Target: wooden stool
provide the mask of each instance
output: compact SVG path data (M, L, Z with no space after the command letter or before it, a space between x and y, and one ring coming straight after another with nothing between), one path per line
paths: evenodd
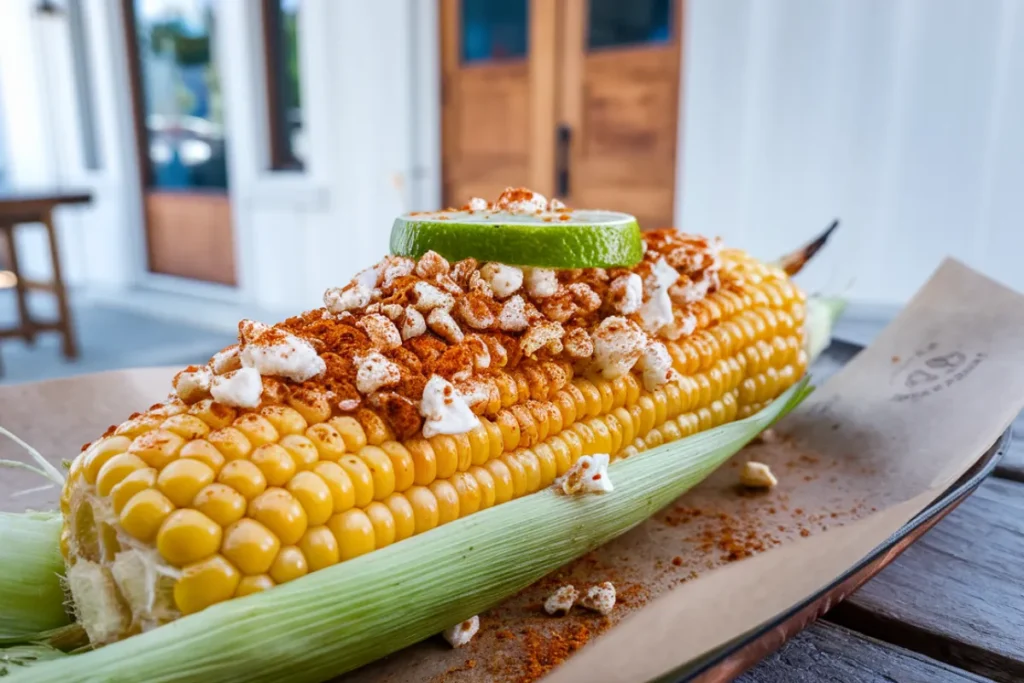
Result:
M86 203L92 200L88 194L43 193L39 192L25 193L0 190L0 240L7 265L16 277L15 292L19 321L17 326L0 330L0 339L19 337L29 344L34 344L37 333L54 331L62 334L62 352L67 359L77 358L78 353L59 253L59 246L53 220L54 209L59 204ZM15 237L17 227L31 223L41 223L46 232L51 259L52 277L51 281L35 281L26 279L22 273ZM28 304L28 291L46 291L56 296L58 312L57 319L50 321L40 321L33 319Z

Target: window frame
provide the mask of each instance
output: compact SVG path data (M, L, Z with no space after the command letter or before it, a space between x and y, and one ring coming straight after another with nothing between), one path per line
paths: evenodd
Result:
M265 104L267 113L269 152L269 170L274 171L305 171L305 163L295 155L288 140L288 132L285 102L286 94L284 90L286 81L282 37L282 11L279 0L260 0L260 10L263 33L264 60Z

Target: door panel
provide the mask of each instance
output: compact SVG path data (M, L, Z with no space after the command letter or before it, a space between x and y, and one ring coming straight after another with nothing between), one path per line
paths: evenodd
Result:
M529 0L441 0L443 93L443 200L446 205L460 206L473 197L495 198L509 184L529 185L530 145L529 140L530 75L529 54Z
M233 231L228 186L226 140L215 34L215 0L124 0L129 62L132 82L149 270L153 272L229 285L236 284Z

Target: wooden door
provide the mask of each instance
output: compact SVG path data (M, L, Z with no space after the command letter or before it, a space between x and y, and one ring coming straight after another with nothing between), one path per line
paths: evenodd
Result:
M682 0L566 0L561 30L561 84L559 88L559 141L569 165L560 177L560 190L570 205L613 209L635 214L644 229L673 225L682 29Z
M506 186L527 186L544 193L552 191L554 175L555 77L556 16L557 4L552 0L441 0L443 202L458 207L474 196L494 200Z
M231 208L228 192L226 140L214 24L216 3L209 0L165 0L155 3L144 0L123 0L125 23L143 201L149 271L225 285L236 285L236 274Z

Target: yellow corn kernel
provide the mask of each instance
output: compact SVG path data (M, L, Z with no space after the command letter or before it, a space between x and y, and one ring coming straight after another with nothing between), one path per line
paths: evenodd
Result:
M395 491L395 474L391 459L384 450L378 446L368 445L359 450L358 456L368 467L372 476L374 493L373 499L379 501L385 498Z
M204 438L209 433L210 429L208 425L199 418L188 414L181 414L170 417L161 424L161 429L167 430L177 434L187 441Z
M175 584L173 589L175 605L185 615L192 614L212 605L230 599L235 593L241 578L237 569L226 559L218 554L183 568L181 576Z
M293 388L287 399L288 405L295 410L310 424L316 424L328 420L332 412L331 403L323 392L312 390L297 390Z
M260 414L272 424L275 429L283 438L289 435L299 435L303 434L307 427L307 423L300 413L294 409L283 405L270 405L261 409Z
M460 514L459 499L458 493L454 486L448 481L439 479L429 485L428 489L433 493L438 505L439 526L459 518Z
M586 426L589 427L593 434L593 445L594 453L605 453L610 454L614 452L612 448L612 436L604 420L600 417L591 419L586 422Z
M275 583L282 584L308 574L308 566L306 558L299 548L292 546L286 546L281 548L268 573Z
M472 446L468 434L464 434L452 435L456 447L457 461L457 471L464 471L468 470L472 463Z
M380 447L387 455L391 461L395 482L394 487L395 491L400 492L407 490L415 482L415 464L411 453L401 444L394 440L384 442Z
M234 594L235 597L243 597L247 595L264 591L275 586L275 584L272 578L264 573L259 575L242 577L239 582Z
M165 519L158 532L156 540L157 549L165 560L175 566L182 566L196 562L211 556L216 553L221 544L223 531L221 527L207 516L193 509L180 509L174 511Z
M539 464L540 477L539 488L545 488L552 484L557 475L557 462L553 451L550 446L544 443L539 443L531 449Z
M369 504L374 498L374 483L373 474L365 462L357 456L352 454L346 454L339 459L338 463L349 476L354 488L355 502L356 507L362 508Z
M211 429L216 430L222 429L229 426L234 420L237 414L234 408L209 399L204 399L192 405L188 410L188 414L198 417L204 421Z
M250 456L250 461L259 468L270 486L283 486L295 475L297 468L295 462L287 450L275 443L268 443L257 447Z
M134 471L147 468L147 463L134 454L128 453L119 453L107 459L94 479L96 483L98 493L102 496L108 495L112 488Z
M474 466L466 473L475 479L480 489L481 495L479 509L486 509L493 506L496 501L496 485L493 477L489 471L480 466Z
M242 518L245 514L248 502L244 496L233 488L222 483L212 483L198 492L192 502L192 506L222 527L227 527Z
M489 459L490 455L490 448L487 428L482 423L469 432L468 436L470 444L471 456L471 465L481 465Z
M592 455L601 451L597 451L597 437L587 422L577 422L567 431L572 432L577 434L583 446L583 453L587 455Z
M664 438L659 429L652 429L650 433L645 437L644 442L648 448L654 448L663 444L664 442Z
M387 497L383 502L389 509L394 520L395 528L395 541L400 541L413 535L416 527L415 513L408 499L400 493L395 493Z
M308 525L313 526L323 525L334 513L334 506L330 489L324 480L317 473L306 471L297 473L291 480L287 482L286 488L295 498L305 511Z
M609 453L613 456L621 449L623 442L622 428L617 417L613 413L605 416L602 420L610 436L610 448Z
M206 486L214 481L215 473L207 464L194 459L180 459L170 463L161 471L157 479L157 488L178 507L186 507L190 505L198 492Z
M312 471L323 479L330 492L333 505L333 513L337 514L352 508L356 503L355 488L347 472L338 464L331 462L320 462L313 467Z
M81 462L82 473L88 483L95 483L103 465L112 458L128 450L132 443L131 439L126 436L112 436L101 439L90 446L84 454L75 459L75 462Z
M621 431L620 448L631 443L635 437L634 427L632 417L628 410L624 407L620 407L613 411L612 415L616 418ZM559 476L563 473L559 471Z
M436 456L430 443L426 439L418 438L406 442L405 446L413 457L414 471L414 484L421 486L426 486L437 478L437 469Z
M437 478L446 479L458 470L458 449L453 437L449 435L435 435L428 440L435 456L436 462L436 466Z
M708 406L697 409L696 414L698 418L700 432L711 428L713 425L713 416Z
M213 431L207 436L207 440L215 446L227 461L240 460L246 458L252 450L253 446L245 435L235 427L228 427Z
M277 431L266 418L257 413L247 413L239 416L232 425L244 435L255 449L265 444L276 443L280 437Z
M336 461L346 453L346 444L344 439L337 429L331 424L321 423L310 426L304 434L313 444L318 452L320 460Z
M283 437L279 443L280 446L286 450L291 457L298 471L310 470L320 460L319 451L309 438L301 434L296 434L292 433Z
M450 482L457 492L459 503L458 507L460 516L465 516L477 512L480 508L482 500L482 494L478 482L470 473L458 472L450 478Z
M153 468L144 467L131 472L109 490L109 496L114 512L119 514L130 499L137 493L155 486L158 472Z
M516 449L519 445L521 436L519 423L510 408L501 411L496 417L495 421L501 432L504 452L510 452Z
M605 380L594 383L601 397L601 415L605 414L611 411L614 407L615 399L613 386L611 381Z
M261 470L254 464L247 460L232 460L224 465L217 477L218 482L229 486L249 500L253 499L264 491L267 486L267 481Z
M576 418L576 404L570 393L567 389L563 389L556 394L554 400L554 404L560 414L563 428L572 424Z
M651 393L651 398L654 404L655 414L654 427L658 427L666 421L668 415L667 406L667 400L664 392L659 389Z
M176 458L184 444L184 439L175 433L160 429L154 429L136 438L127 451L142 459L146 464L160 470Z
M346 448L348 452L358 452L363 446L367 445L367 437L362 426L355 418L348 416L339 416L329 420L329 424L333 426L343 438Z
M344 561L372 551L375 547L374 528L372 522L363 510L357 509L351 509L343 513L333 516L328 522L328 526L338 542L340 560Z
M526 492L531 493L539 491L541 483L541 468L539 460L532 450L526 449L522 449L511 455L522 465L526 479Z
M498 461L504 463L510 474L512 480L513 490L513 498L518 498L528 493L527 480L527 475L523 465L513 453L501 455Z
M549 401L540 404L540 408L546 413L547 431L545 437L552 436L559 433L564 427L562 420L562 416L558 408L554 403Z
M299 542L298 546L306 559L309 571L315 571L336 564L340 561L340 557L337 539L327 526L310 527Z
M388 506L383 503L378 501L373 501L365 510L366 515L370 520L373 527L374 533L375 548L379 549L391 544L395 541L396 535L396 529L395 520Z
M682 434L678 426L674 420L667 421L659 428L666 443L670 443L683 437Z
M133 439L159 427L165 418L154 415L143 414L128 420L119 425L113 434L116 436L125 436Z
M556 477L561 476L570 469L572 463L570 451L566 443L559 435L550 438L547 443L548 447L550 448L555 459L556 471Z
M428 531L438 526L440 519L439 505L435 496L426 486L414 485L404 494L413 510L416 534Z
M504 461L500 457L488 461L483 467L490 474L494 481L495 491L495 504L500 504L512 499L515 495L515 488L511 471Z
M494 422L487 420L482 420L488 435L488 456L487 461L499 457L503 451L504 446L504 442L500 427Z
M186 443L179 454L179 457L183 459L192 459L203 463L210 467L215 473L219 473L226 461L223 455L208 441L204 439L198 439Z
M657 409L653 400L650 396L644 395L639 398L637 405L640 409L640 425L637 431L639 436L646 436L655 425Z
M154 539L162 523L174 509L173 503L163 494L155 489L146 489L134 495L124 506L119 516L121 527L130 535L142 542L149 542Z
M221 553L244 573L248 575L264 574L268 571L280 548L282 542L266 526L252 519L243 518L225 529L221 549Z
M297 542L305 532L308 524L305 511L295 497L285 489L274 487L268 489L250 502L248 511L248 515L253 519L261 523L277 536L282 544L291 545Z

